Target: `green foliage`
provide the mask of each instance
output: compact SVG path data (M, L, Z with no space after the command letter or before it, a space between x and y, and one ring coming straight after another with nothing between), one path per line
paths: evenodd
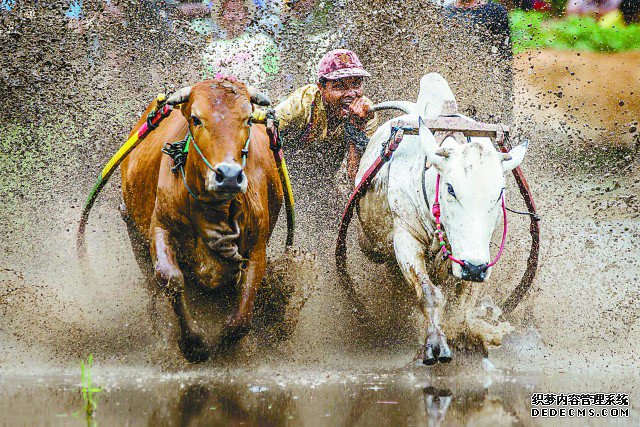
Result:
M565 0L550 0L546 2L551 5L551 6L553 13L559 15L563 13L566 7L567 1Z
M626 26L613 26L609 28L604 28L592 17L569 16L562 19L553 19L549 14L537 12L527 12L515 10L510 13L510 21L514 53L519 53L531 49L548 48L562 50L568 50L572 49L605 52L616 52L640 49L640 25L635 24Z

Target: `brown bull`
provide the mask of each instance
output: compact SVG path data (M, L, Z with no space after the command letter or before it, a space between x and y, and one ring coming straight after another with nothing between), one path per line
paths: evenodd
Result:
M263 95L250 91L241 83L224 79L216 79L203 82L177 92L168 100L181 102L180 108L173 111L121 164L123 197L122 212L134 243L140 238L157 281L169 298L178 319L181 332L179 347L188 361L197 362L207 360L209 353L186 307L184 293L186 279L210 288L238 285L241 293L237 310L226 322L221 339L234 343L246 335L250 327L255 297L265 272L267 244L276 222L283 199L283 191L264 126L251 124L252 102L262 104L269 103ZM184 166L184 174L172 169L175 162L161 151L165 143L183 140L190 130L192 137ZM131 135L145 122L146 115L156 106L153 102L138 122ZM248 140L248 152L243 151ZM247 162L243 168L243 156Z

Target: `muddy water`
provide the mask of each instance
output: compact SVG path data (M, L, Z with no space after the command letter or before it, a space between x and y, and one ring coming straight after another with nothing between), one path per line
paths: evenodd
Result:
M551 377L538 374L516 374L500 372L458 375L430 375L423 369L408 369L386 372L294 371L273 372L234 370L189 372L151 377L123 376L100 376L94 381L104 389L97 397L97 408L92 422L101 425L313 425L324 426L347 425L418 425L441 426L470 425L487 426L520 424L535 425L550 422L566 425L636 425L640 420L640 409L635 405L618 409L629 411L606 420L579 418L536 419L531 417L531 394L536 393L638 393L638 378L621 375L613 383L610 376L586 376L579 374L557 374ZM9 377L0 380L0 410L7 425L37 424L42 425L79 425L85 421L77 377Z
M501 351L511 347L512 355L518 354L529 362L536 360L544 366L559 369L578 366L598 369L610 366L638 367L639 313L637 309L638 287L640 280L640 206L637 198L640 191L637 121L640 111L629 94L638 93L640 81L637 76L637 52L613 55L579 52L546 52L522 54L515 62L516 122L535 142L526 169L536 183L535 193L539 210L544 216L539 274L530 297L519 309L521 314L540 335L539 348L546 357L530 359L525 345L505 346Z
M516 79L519 83L516 90L524 108L521 114L534 114L541 130L561 127L576 144L592 146L598 149L608 148L631 148L637 150L640 145L639 135L637 131L640 107L638 92L640 52L623 52L616 55L588 52L554 51L542 51L523 54L516 61Z

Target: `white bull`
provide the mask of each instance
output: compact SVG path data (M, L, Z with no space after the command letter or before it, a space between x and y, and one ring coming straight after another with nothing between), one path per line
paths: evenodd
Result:
M519 166L525 156L527 144L516 146L507 155L497 151L489 138L473 137L469 143L460 145L451 137L446 138L440 147L422 120L438 118L447 103L455 102L454 95L443 77L435 73L423 76L420 83L420 94L416 103L404 102L399 103L408 114L398 119L420 121L419 135L406 135L391 160L382 167L358 205L358 215L363 233L360 237L360 245L364 252L376 259L396 260L405 280L415 288L422 311L427 321L427 330L423 358L425 364L450 361L453 356L441 327L445 298L428 273L433 272L437 259L430 250L435 229L435 219L431 212L435 197L436 176L440 174L440 191L441 221L453 256L470 264L473 271L465 271L466 267L452 263L452 274L457 278L484 281L490 277L491 268L482 267L490 261L490 240L501 216L501 196L505 186L505 173ZM382 144L388 139L391 131L391 125L388 121L380 127L370 141L360 163L356 185L379 155ZM433 165L425 170L425 164Z

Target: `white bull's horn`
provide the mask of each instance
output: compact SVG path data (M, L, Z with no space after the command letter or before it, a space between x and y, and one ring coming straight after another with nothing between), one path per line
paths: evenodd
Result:
M267 106L271 105L270 99L264 94L260 91L252 86L247 85L247 89L249 93L251 103L261 106Z
M416 111L416 104L412 102L404 101L385 101L387 102L382 102L374 105L369 111L379 111L391 109L394 109L402 111L407 114L410 114Z
M168 97L166 103L169 105L175 105L183 103L188 101L190 96L192 86L187 86L189 87L184 87L176 91Z

